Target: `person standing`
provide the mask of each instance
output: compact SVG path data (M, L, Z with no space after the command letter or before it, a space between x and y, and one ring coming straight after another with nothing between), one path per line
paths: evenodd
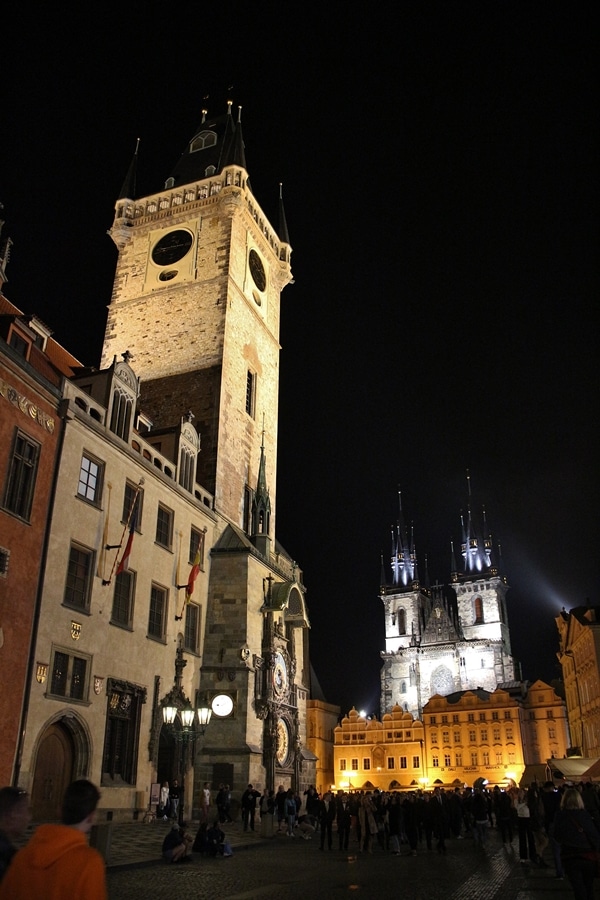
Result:
M591 852L600 850L600 834L590 814L585 808L582 796L576 788L568 788L564 792L560 808L554 819L554 838L560 844L562 865L573 890L575 900L594 900L594 879L596 862L588 857Z
M104 860L98 851L88 846L87 837L95 821L96 810L100 795L97 787L87 780L78 780L68 786L63 800L61 825L39 825L28 845L17 852L0 885L0 900L31 900L38 897L65 898L72 900L107 900L105 868Z
M173 820L178 821L179 810L182 797L181 794L181 789L177 779L175 779L169 791L170 809L170 815Z
M537 855L534 838L530 809L528 803L528 798L525 790L519 788L515 805L517 814L520 863L525 864L536 861Z
M285 812L286 796L286 792L283 785L279 785L275 798L275 802L278 824L278 832L285 830L285 822L286 816Z
M17 851L14 842L22 838L30 821L30 815L28 797L26 791L13 787L5 787L0 790L0 882Z
M170 799L169 782L166 781L162 783L160 790L159 801L157 811L157 818L162 818L163 821L167 821L170 809Z
M348 850L351 825L351 813L348 795L342 789L338 793L336 801L336 815L338 838L339 850Z
M261 822L261 837L273 837L273 828L275 804L274 791L265 787L259 803Z
M325 840L327 840L328 849L332 850L332 829L336 816L336 806L331 792L327 790L319 804L319 821L321 833L320 850L324 850Z
M201 795L201 799L200 820L209 824L211 797L210 783L208 781L204 783Z
M247 788L243 793L241 799L241 808L242 814L243 830L247 831L249 826L253 832L255 829L255 822L256 802L261 796L259 791L255 790L252 784L248 784Z

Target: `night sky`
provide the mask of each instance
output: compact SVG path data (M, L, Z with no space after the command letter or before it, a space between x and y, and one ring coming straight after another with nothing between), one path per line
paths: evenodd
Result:
M138 195L159 191L199 122L202 106L221 114L228 98L241 105L247 164L255 196L275 226L279 181L283 186L295 281L282 294L280 423L276 537L305 570L314 666L329 702L378 710L380 651L384 647L383 606L378 597L382 552L389 576L390 528L397 518L400 487L405 519L413 524L421 574L428 554L430 579L449 582L451 538L460 543L460 510L466 508L466 469L471 473L474 513L485 503L489 527L502 546L513 648L527 679L557 677L555 616L561 608L598 601L597 254L597 92L590 7L557 3L492 2L343 4L228 4L224 10L177 2L86 5L65 13L55 6L11 11L2 26L0 188L5 232L14 242L4 294L25 312L35 312L54 329L54 337L84 363L98 365L117 252L106 232L137 138L141 138Z

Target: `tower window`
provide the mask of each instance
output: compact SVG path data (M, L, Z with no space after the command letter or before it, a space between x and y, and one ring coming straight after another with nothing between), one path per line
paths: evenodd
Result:
M127 441L129 437L129 432L133 403L132 398L125 393L116 389L113 393L113 400L110 424L110 430L123 440Z
M246 392L246 413L253 418L255 417L256 383L256 374L249 369L247 373Z
M217 135L212 131L203 131L193 139L190 145L190 153L196 152L207 148L216 145L217 141Z
M191 492L193 488L194 476L194 471L195 457L189 452L183 448L180 450L179 477L179 484L185 489Z
M474 603L475 620L474 624L484 624L484 618L483 603L482 598L479 596L475 598Z
M406 611L403 609L399 609L397 613L398 619L398 634L402 635L406 634Z

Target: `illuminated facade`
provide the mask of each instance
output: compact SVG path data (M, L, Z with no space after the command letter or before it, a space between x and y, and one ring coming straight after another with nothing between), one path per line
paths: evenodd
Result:
M564 608L556 619L559 636L559 650L557 655L562 668L563 678L573 752L586 757L600 757L600 607L575 607L568 612Z
M19 526L0 509L0 590L0 669L20 658L11 706L17 714L28 691L19 780L31 792L35 818L57 818L62 787L73 777L89 777L102 786L102 807L125 819L148 806L151 784L181 776L183 739L163 724L162 709L177 683L194 707L209 706L213 715L195 758L195 782L229 783L235 796L248 784L302 788L315 783L315 756L307 749L307 700L310 687L309 630L302 571L275 539L280 294L291 277L291 250L280 196L278 231L272 226L252 193L246 169L240 119L234 123L230 108L225 116L203 119L161 192L140 198L135 195L135 159L118 199L111 233L119 252L100 369L84 369L65 353L61 373L53 390L16 388L39 412L40 422L59 409L60 429L32 438L42 450L33 501L37 530ZM17 574L27 561L30 567L28 607L19 628L14 627ZM25 673L38 567L45 544L51 564L43 570L29 671ZM31 432L35 416L12 403L11 409L29 425L2 418L7 447L17 430ZM185 793L186 817L198 803L199 790L189 773ZM128 567L119 572L119 561L131 539ZM11 716L9 742L14 757L16 718ZM186 587L194 569L193 592L185 603ZM18 356L21 344L7 349L7 358Z
M214 714L196 762L198 782L227 783L240 792L247 784L301 786L314 782L314 762L306 755L307 701L310 683L307 610L301 570L276 541L276 475L278 422L280 298L283 288L292 281L291 250L281 199L274 197L280 215L277 230L270 222L253 193L247 171L240 113L235 121L229 104L226 115L211 117L206 112L161 190L144 197L136 196L132 165L118 201L111 235L119 251L103 350L103 365L128 350L141 380L140 406L158 427L189 411L202 443L194 475L211 495L217 521L214 542L208 549L206 626L194 689L197 696L213 705Z
M482 689L457 692L446 696L436 695L425 704L422 720L417 720L396 705L380 720L363 718L354 708L335 730L334 762L336 787L389 790L412 790L440 785L447 789L473 785L480 777L492 785L506 785L509 781L520 782L527 766L545 764L548 758L562 756L567 746L567 732L564 703L549 685L539 681L527 688L489 692Z
M380 720L362 717L354 707L335 730L334 761L335 789L364 790L376 788L383 790L395 790L424 788L428 784L424 724L396 706Z
M382 584L380 595L384 606L385 626L385 650L381 652L381 709L384 713L397 705L417 718L421 717L426 704L433 696L480 688L493 692L497 686L515 681L515 664L512 656L506 600L508 586L494 559L494 552L484 513L481 528L477 528L471 513L470 486L468 512L462 523L461 566L457 565L452 551L451 587L455 595L455 604L445 597L441 585L429 586L427 575L423 583L419 577L413 536L408 534L403 519L401 505L398 525L393 533L392 584Z

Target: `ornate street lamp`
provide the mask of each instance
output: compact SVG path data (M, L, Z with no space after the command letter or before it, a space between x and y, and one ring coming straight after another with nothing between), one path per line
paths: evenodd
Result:
M162 710L163 725L179 748L179 768L181 775L181 788L182 798L185 803L185 775L190 759L193 765L197 738L204 736L213 711L208 707L193 708L182 687L182 672L187 663L183 656L182 647L176 650L175 679L173 687L160 703ZM183 805L181 801L178 808L178 824L183 825Z

